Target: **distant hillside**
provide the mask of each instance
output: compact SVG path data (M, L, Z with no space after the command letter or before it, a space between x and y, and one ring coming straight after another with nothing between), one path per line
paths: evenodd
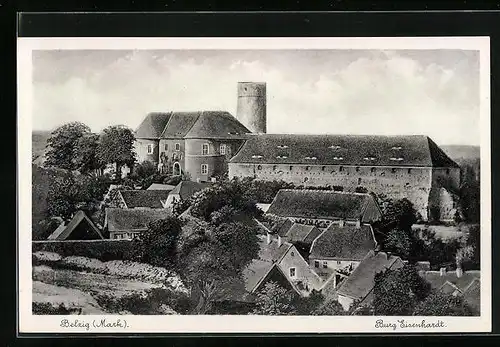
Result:
M460 145L445 145L441 147L450 158L454 160L472 160L480 158L480 146Z
M44 153L46 144L48 139L50 136L51 132L49 131L33 131L32 134L32 155L33 159L35 159Z

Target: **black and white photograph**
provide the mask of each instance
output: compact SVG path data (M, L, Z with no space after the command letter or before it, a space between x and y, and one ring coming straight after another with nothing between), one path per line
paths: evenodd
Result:
M489 150L489 39L471 37L459 42L445 38L282 39L112 40L25 40L19 60L19 126L21 173L25 179L20 190L21 211L19 231L21 326L38 331L123 331L249 331L260 330L326 332L364 331L391 332L407 324L407 330L478 331L490 329L491 293L490 195Z

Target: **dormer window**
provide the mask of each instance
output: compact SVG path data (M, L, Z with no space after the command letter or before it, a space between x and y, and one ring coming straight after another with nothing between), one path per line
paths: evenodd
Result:
M332 159L337 160L343 160L343 157L335 157Z
M282 155L280 155L275 158L280 159L285 159L289 157Z
M376 157L370 156L368 156L363 159L367 161L372 161L376 160Z
M259 159L263 157L260 155L253 155L252 158L255 159Z
M341 146L336 145L332 145L328 147L331 149L335 149L336 150L341 149Z
M400 150L403 148L400 146L395 146L390 149L394 150Z
M306 160L317 160L317 158L315 157L305 157Z
M281 149L284 149L289 147L286 145L278 145L277 147Z
M239 135L239 133L237 132L228 132L228 135Z
M401 157L391 157L390 160L393 161L401 161L404 159Z

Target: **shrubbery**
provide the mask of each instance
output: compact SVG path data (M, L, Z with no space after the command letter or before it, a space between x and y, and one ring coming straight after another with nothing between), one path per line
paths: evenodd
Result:
M128 240L93 240L91 241L38 241L32 242L32 251L33 253L41 251L59 253L62 257L75 256L80 256L98 259L102 261L117 260L134 260L136 254L133 242Z

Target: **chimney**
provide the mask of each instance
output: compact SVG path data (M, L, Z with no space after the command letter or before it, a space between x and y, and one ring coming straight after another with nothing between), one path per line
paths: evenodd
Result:
M269 233L267 233L267 244L270 244L271 242L271 234Z
M356 222L356 228L359 229L361 228L361 219L357 219Z
M345 226L345 222L344 219L340 219L342 220L339 220L339 225L340 227L344 227Z
M440 276L445 276L446 274L446 269L447 268L443 267L441 268L440 269Z
M459 266L457 266L456 270L456 274L457 278L458 278L462 277L463 273L463 270L460 264Z
M281 247L282 243L282 239L280 235L279 234L277 235L278 247Z

